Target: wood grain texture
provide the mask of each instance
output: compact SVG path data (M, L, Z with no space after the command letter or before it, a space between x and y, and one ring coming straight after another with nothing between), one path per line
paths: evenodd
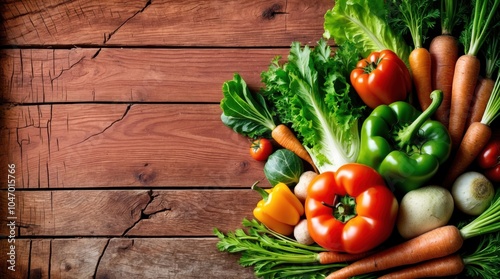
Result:
M205 238L120 238L85 238L63 239L20 239L17 243L18 259L15 272L6 271L6 261L0 261L0 277L12 279L37 278L49 278L53 279L68 278L136 278L153 279L162 278L166 279L183 278L219 278L224 279L243 278L254 278L252 268L243 268L237 264L239 255L219 252L216 248L216 237ZM0 252L4 255L8 250L3 240L0 244ZM41 257L44 261L38 261Z
M51 105L19 106L4 108L4 129L0 130L3 147L0 156L1 161L17 164L17 188L134 187L159 186L166 187L247 187L258 180L262 180L262 185L269 185L264 175L263 169L264 163L253 160L248 153L249 141L222 124L219 105L181 104L136 105L96 104L78 104L66 105L55 104ZM6 172L7 164L1 164L0 171Z
M120 46L124 45L143 46L276 46L289 46L291 41L315 42L323 33L323 14L334 6L332 2L323 0L306 1L298 0L255 1L219 0L214 1L138 0L134 1L118 0L103 1L95 0L87 1L83 0L71 1L56 0L46 1L25 0L21 1L3 2L0 6L2 24L0 40L3 44L12 45L93 45Z
M17 204L16 237L41 236L66 237L124 236L128 237L141 236L211 236L215 227L224 230L233 230L241 226L242 218L253 218L252 211L261 197L250 189L240 190L101 190L17 191ZM1 226L0 235L8 235L8 226ZM0 199L4 205L6 200L3 194ZM2 217L2 223L8 221ZM4 216L3 207L0 212Z
M195 49L163 49L73 48L69 49L6 49L0 51L0 83L4 85L0 90L0 98L5 102L27 104L31 103L110 102L219 102L222 97L222 85L224 81L232 79L234 73L239 73L245 80L251 89L258 90L262 85L260 81L260 73L266 70L274 57L280 54L285 60L290 49L209 49L205 48Z

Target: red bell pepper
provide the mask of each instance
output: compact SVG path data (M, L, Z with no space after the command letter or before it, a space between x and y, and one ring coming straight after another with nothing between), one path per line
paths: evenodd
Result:
M482 172L486 177L492 181L496 182L500 182L500 137L493 137L487 144L481 152L477 158L477 162Z
M305 211L308 223L308 230L314 241L325 249L350 253L359 253L371 250L386 240L392 233L395 223L399 206L395 197L386 185L382 177L372 168L363 164L349 163L342 166L335 172L325 172L319 175L310 183L305 204Z
M351 72L350 79L352 85L362 100L367 106L373 109L380 105L384 104L388 105L396 101L401 101L405 100L412 88L411 76L409 71L405 64L395 53L390 50L385 50L378 52L372 52L367 58L360 60L357 64L355 69Z

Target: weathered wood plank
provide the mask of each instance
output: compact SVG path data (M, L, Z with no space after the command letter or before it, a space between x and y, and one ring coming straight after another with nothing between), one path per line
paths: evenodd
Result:
M252 210L260 199L258 194L249 189L243 190L200 190L188 189L186 190L99 190L17 191L16 237L43 236L125 236L129 237L138 236L207 236L212 235L212 230L216 227L222 230L229 230L241 226L242 218L252 218ZM9 235L9 228L5 225L0 227L0 235ZM2 222L7 222L5 211L0 210ZM2 204L6 204L6 195L1 195L0 200Z
M0 82L4 85L0 90L0 97L4 102L25 103L78 102L219 102L222 97L222 82L232 79L234 73L239 72L251 88L256 90L261 86L260 73L266 69L276 55L287 57L289 49L181 49L127 49L111 48L95 49L75 48L71 49L6 49L0 51Z
M210 1L142 0L130 1L120 0L102 1L96 0L88 1L84 0L70 1L55 0L47 1L25 0L0 3L2 28L0 28L0 43L10 45L106 45L121 46L125 45L146 46L288 46L291 41L296 40L307 42L315 41L323 34L323 16L333 5L332 1L322 0L307 1L297 0L278 0L270 2L265 0L252 1L222 0Z
M252 268L244 268L238 265L238 255L219 252L216 248L217 238L210 238L102 238L50 239L39 240L35 239L21 239L17 241L18 260L16 264L16 271L12 272L7 270L6 261L0 261L0 277L13 279L36 278L83 278L163 278L167 279L182 278L219 278L223 279L244 278L254 278ZM51 260L43 261L43 268L34 260L40 256L40 252L47 256L50 252ZM4 240L0 244L1 256L8 252ZM43 251L34 249L39 243L43 242Z
M65 105L47 105L3 107L4 129L0 130L2 145L1 161L16 164L17 179L16 183L18 188L126 187L149 186L182 187L247 187L257 180L263 180L263 185L268 185L263 172L264 163L253 160L248 153L249 141L223 125L220 119L220 108L218 104L169 104L145 105L79 104ZM7 164L1 164L0 171L6 173Z
M0 278L28 278L29 268L30 255L31 243L27 241L15 238L14 237L14 242L10 242L2 238L0 241Z

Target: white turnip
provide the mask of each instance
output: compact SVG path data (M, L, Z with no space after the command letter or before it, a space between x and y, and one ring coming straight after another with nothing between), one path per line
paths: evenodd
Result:
M456 208L465 213L473 216L477 216L486 210L489 206L494 196L495 192L493 185L484 175L478 172L470 171L465 173L464 173L457 178L453 184L451 191L455 204Z
M452 196L448 190L440 186L430 185L409 192L402 198L399 209L397 223L397 228L401 236L406 239L412 238L439 227L447 224L452 215L454 209L454 205Z

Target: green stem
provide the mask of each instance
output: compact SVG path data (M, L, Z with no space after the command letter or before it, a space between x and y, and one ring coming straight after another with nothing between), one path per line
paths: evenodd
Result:
M473 21L472 33L469 51L466 53L477 57L478 52L485 40L490 30L489 28L492 20L500 3L500 0L495 0L493 5L489 11L487 6L489 1L479 1L477 0L476 3ZM479 13L479 8L482 10ZM480 6L482 2L482 6Z
M467 225L463 227L460 231L464 239L466 239L481 235L500 231L500 189L496 194L490 207L475 219Z
M413 139L421 127L431 116L437 110L441 103L443 98L443 94L441 90L435 90L431 92L430 97L432 100L432 102L428 108L416 119L407 127L402 129L398 136L398 143L401 150L405 146L412 142Z
M261 195L263 200L266 201L268 200L269 194L269 193L260 187L259 187L256 185L260 182L258 181L256 181L251 187L251 189L256 191Z

